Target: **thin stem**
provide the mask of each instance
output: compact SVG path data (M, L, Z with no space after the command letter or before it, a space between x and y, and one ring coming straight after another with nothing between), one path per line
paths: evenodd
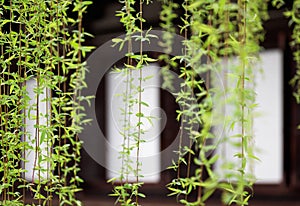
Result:
M9 171L8 160L9 162L8 155L8 149L9 151L8 144L10 143L6 142L5 144L5 148L6 154L4 160L5 164L4 173L4 178L7 183L9 183ZM4 190L4 200L10 200L10 189L9 187ZM13 18L13 5L12 0L10 0L10 11L9 11L10 19L11 21ZM9 121L7 114L9 114L8 106L6 106L5 109L5 119L7 125ZM12 39L12 22L10 21L9 26L9 39ZM9 86L7 86L6 89L6 95L9 95L10 91L9 90ZM8 68L8 74L10 74L11 70L11 66L9 63ZM7 135L8 129L5 125L5 132ZM8 55L9 59L11 57L11 53L9 53ZM9 79L9 76L8 77Z
M58 123L59 127L58 130L58 134L57 143L59 148L62 148L62 125L65 123L61 119L61 113L62 115L61 109L62 101L65 92L62 87L63 87L62 83L59 79L58 85L59 89L59 93L58 114ZM59 0L56 0L56 31L57 29L56 38L58 39L61 37L60 36L59 32L61 28L60 26L59 15L59 6L60 8ZM57 174L60 181L62 179L61 168L61 164L62 163L58 162L57 167ZM61 62L58 62L57 65L56 70L57 68L57 74L60 78L61 74L61 70L60 65L61 67ZM58 58L60 55L60 42L57 42L56 50ZM58 159L60 159L61 155L61 151L59 150L57 150ZM58 198L58 204L61 205L61 198ZM62 28L62 32L64 33L64 28ZM61 56L65 57L64 54ZM65 38L63 38L64 40L65 42Z
M3 172L4 172L3 177L3 184L6 184L6 169L5 158L7 157L4 157ZM5 88L1 83L0 90L0 96L5 95ZM3 189L2 199L5 201L6 199L6 188ZM0 118L1 129L3 132L4 128L5 122L2 122L2 118ZM1 139L1 146L4 147L5 143L5 139L3 136ZM3 105L0 105L0 111L1 117L4 112ZM3 47L1 44L1 56L3 53ZM4 81L5 78L4 73L3 76L1 77ZM2 90L3 87L3 92ZM1 26L0 28L1 30ZM3 153L2 154L3 156Z
M51 192L52 186L52 177L51 173L52 163L52 153L51 148L52 150L52 146L51 129L50 131L50 135L47 131L46 134L46 150L47 155L46 156L50 159L46 161L47 166L47 181L48 179L47 185L48 187L46 192L47 194L47 206L51 206L52 204L52 190ZM47 113L46 120L46 124L47 128L52 128L52 122L51 124L52 116L52 109L51 107L52 103L52 98L51 91L47 86L46 88L46 115ZM53 54L53 46L52 42L53 40L53 36L50 36L50 49L49 47L50 52L49 57L50 61L46 68L50 67L50 74L52 75ZM49 21L53 23L53 15L51 12ZM51 11L53 8L53 3L51 0L50 5ZM53 33L55 32L50 27L48 32ZM44 16L44 21L47 21L46 16Z
M26 185L25 172L23 172L24 179L23 180L23 187L22 191L23 195L23 205L25 205L26 199L26 191L25 187ZM23 140L25 144L27 141L27 133L26 126L24 126L24 129ZM24 160L26 160L26 146L24 143L23 152L23 156ZM24 115L23 120L23 124L26 125L27 125L26 116L27 115ZM24 73L24 79L27 79L27 76L26 67L23 69L25 70ZM23 161L23 166L25 170L26 167L26 162L27 161ZM23 85L26 89L27 85L26 87L26 82L25 80ZM26 109L25 107L23 111L24 113L25 114L27 113Z
M127 127L128 131L127 136L127 148L125 149L129 150L130 146L130 138L129 138L131 134L130 135L131 128L130 130L131 124L131 106L127 109L129 110L128 115L128 120ZM130 99L132 95L132 86L131 88L132 81L131 83L132 75L132 71L133 70L129 69L129 78L127 78L131 81L127 84L131 85L129 86L129 90L128 93ZM129 181L129 168L127 164L126 171L126 183L130 182ZM127 156L127 160L126 161L128 165L130 161L130 157L128 154ZM130 60L130 65L134 64L133 63L131 57Z
M61 174L63 169L67 167L67 163L65 162L63 162L63 167L62 169L60 166L59 175L60 179L64 179L63 180L63 184L65 188L67 185L67 176L63 171L63 178L62 178L62 174ZM66 26L67 26L65 22L63 20L62 32L63 30L63 42L67 42L66 31ZM66 137L62 138L64 136L60 136L59 139L59 144L60 148L62 148L62 144L65 145L67 144L67 140ZM66 114L64 114L64 122L63 129L64 133L61 135L65 135L65 131L67 127L68 123L67 124L68 119ZM67 46L65 43L62 48L62 55L65 59L66 57ZM63 94L66 98L67 88L67 83L68 82L64 81L63 86ZM65 78L66 76L66 79L68 75L68 71L65 71L63 74ZM59 197L59 204L61 204L61 200ZM61 105L60 107L60 113L61 111ZM63 138L63 142L62 140Z
M80 101L78 97L82 96L81 95L81 91L78 85L82 77L81 76L81 72L83 72L82 70L84 69L82 63L82 52L81 54L82 48L82 27L83 21L82 17L83 13L81 9L79 9L78 14L78 45L77 62L76 77L76 82L77 88L75 88L73 101L76 105L76 107L80 107ZM73 170L74 178L76 181L77 171L76 166L78 162L78 152L80 149L80 145L79 141L78 132L76 132L75 137L75 142L74 144L75 150L73 150L73 151L75 158L74 162L75 168L74 172ZM79 109L75 108L75 114L78 115L78 110ZM82 6L82 0L79 1L80 7ZM80 123L79 122L75 122L75 126L78 127L76 126ZM74 193L74 196L76 196L76 193ZM76 185L76 182L73 183Z
M128 183L129 170L128 166L129 162L129 155L126 155L126 161L125 159L125 155L128 151L130 146L130 138L129 140L130 132L130 124L131 126L130 119L130 112L129 103L131 96L131 83L132 73L130 68L126 68L125 74L126 76L126 88L125 95L124 100L125 98L124 113L125 111L124 118L124 126L123 130L124 134L123 143L122 160L121 175L121 184L123 184L124 168L126 166L125 178L125 182ZM130 54L132 53L132 38L131 40L132 27L128 27L129 30L127 34L128 36L128 48L127 53ZM125 1L126 13L129 17L131 13L130 8L130 3L127 1ZM127 63L128 65L132 65L132 59L129 54L127 58Z
M24 131L23 140L25 144L24 143L23 152L23 156L24 160L26 160L26 151L28 147L27 135L27 131L26 127L27 123L27 115L28 101L26 101L26 105L23 111L24 113L23 122L24 120L23 126L24 124ZM23 187L23 205L25 205L26 199L26 189L25 187L27 183L26 182L25 175L26 173L24 171L23 176L24 174ZM25 81L24 82L23 87L27 88L27 65L27 58L25 58L24 71L24 77ZM23 161L24 170L26 167L26 162L27 161ZM25 48L28 48L28 41L26 41L25 44ZM26 34L26 29L25 32ZM27 95L26 93L25 95Z
M138 98L138 114L139 112L138 119L138 134L136 146L137 146L136 157L136 182L138 185L139 181L139 174L140 166L139 168L140 162L139 163L140 148L140 144L142 131L141 124L142 104L142 80L143 76L142 69L142 65L140 69L139 67L139 79ZM140 44L140 62L143 63L143 40L142 42L143 34L143 0L140 0L139 6L139 10L140 14L139 13L140 27L140 39L141 37ZM137 187L136 195L136 199L135 201L137 206L138 204L138 189Z
M223 75L223 83L225 90L226 91L228 87L227 75L228 69L229 65L228 67L229 61L228 63L229 55L228 51L229 47L229 35L230 31L229 26L230 21L229 16L229 11L230 10L226 9L225 12L225 29L224 36L225 50L224 59L224 67L222 77ZM221 158L225 158L226 156L226 143L222 144L222 153ZM226 104L222 105L222 113L225 114L226 106L224 105ZM226 8L229 6L230 2L229 0L226 0ZM225 99L224 100L225 102Z
M5 156L4 158L4 163L3 167L4 172L3 177L3 184L6 184L6 180L5 175L6 175L6 171ZM5 85L2 85L2 81L0 87L0 96L5 95ZM4 131L5 127L2 125L5 125L2 118L0 118L1 131ZM3 191L2 196L2 198L5 202L6 196L6 188L4 188ZM0 112L1 116L3 115L4 111L4 105L0 105ZM3 136L1 139L1 146L4 147L4 142L5 138ZM3 44L1 44L1 57L4 53L4 51ZM1 81L6 79L5 78L5 74L3 73L1 77ZM0 33L2 33L2 27L0 27ZM2 16L0 13L0 18L1 20ZM3 92L2 90L3 87ZM3 156L3 153L2 154Z
M180 173L181 167L180 168L181 163L182 153L182 146L184 130L184 125L186 121L186 115L184 114L183 113L182 118L180 125L180 131L178 151L178 158L177 167L178 165L177 174L177 178L179 181L180 177ZM189 21L188 20L188 12L187 8L188 4L188 0L186 0L184 1L185 7L184 6L185 12L185 22ZM184 41L186 42L188 38L188 31L187 27L185 27L184 32ZM185 42L184 47L184 57L187 57L187 46ZM187 63L188 62L184 61L184 69L186 72L187 68ZM185 94L187 91L187 87L185 83L183 90ZM186 107L186 106L184 103L182 106L182 110L185 111ZM186 81L186 74L184 77L184 81ZM187 195L186 196L187 198Z
M22 25L20 22L19 27L19 48L18 69L18 73L19 79L22 79L22 42ZM20 109L21 105L22 98L22 94L19 94L18 105L17 104L18 111L19 109L18 115L21 116L22 112L26 113ZM22 194L23 204L24 205L26 200L25 193L25 188L23 188L22 190L23 196ZM18 119L18 124L19 124L16 129L17 132L19 128L22 128L22 119ZM19 82L19 87L22 88L24 83L25 82ZM23 157L25 160L25 145L23 148ZM22 181L23 185L25 185L25 180ZM25 161L23 161L24 167L25 169ZM24 131L23 137L23 138L25 137L25 133ZM25 119L26 118L23 118L23 122ZM27 141L22 140L25 142ZM22 5L21 8L23 8ZM25 126L24 129L25 131ZM21 20L21 17L20 18Z
M78 27L78 53L77 57L78 61L77 60L78 66L76 71L77 75L76 75L79 80L80 77L81 79L81 74L80 74L84 68L83 67L81 61L82 63L82 55L81 51L82 45L82 25L83 21L82 16L82 10L79 10L78 15L78 22L79 20ZM78 96L81 96L81 91L82 90L78 89L75 94L74 101L77 102L80 107L80 100L78 100ZM78 134L77 132L75 136L76 143L78 143L79 139ZM82 5L82 0L79 1L80 5ZM75 149L79 149L78 146L78 144L76 144L77 148ZM77 156L77 153L74 155ZM76 81L79 82L78 80Z
M40 129L39 112L39 103L40 101L39 92L36 97L36 119L35 128L36 126L35 133L35 156L33 169L32 180L33 184L34 182L34 177L37 164L38 166L38 184L40 184L40 165L40 161L37 161L38 157L41 155L40 152L40 144L39 146L40 140ZM37 79L37 88L41 87L40 86L40 74L38 74ZM39 200L39 204L41 204L41 200L39 197L38 202ZM39 190L38 192L40 192Z
M245 142L245 131L246 133L245 126L245 98L244 94L245 90L245 67L246 67L244 58L242 56L241 61L241 82L240 86L241 92L241 175L243 180L244 178L244 174L245 166L244 168L245 154L245 150L244 146ZM246 41L246 5L247 3L241 0L238 1L239 7L239 17L240 26L239 30L240 36L239 34L239 39L241 46L242 49L245 49ZM244 200L244 196L241 193L240 198L241 204ZM241 13L242 10L244 14ZM241 22L244 21L244 23Z
M34 178L36 167L37 165L38 167L38 184L37 182L38 188L39 188L41 184L41 162L39 158L41 156L42 156L40 145L40 99L40 95L39 91L41 86L41 65L40 58L37 58L37 62L38 64L36 70L37 68L37 76L36 80L37 84L36 105L36 110L35 135L35 156L33 170L32 178L32 182L34 182ZM42 34L40 30L37 31L37 50L41 50L41 36ZM41 22L41 12L39 11L40 12L35 11L38 16L37 28L40 28ZM41 198L38 198L38 204L41 206L42 202ZM42 7L38 3L37 8L38 8ZM39 191L35 192L41 193L40 189Z

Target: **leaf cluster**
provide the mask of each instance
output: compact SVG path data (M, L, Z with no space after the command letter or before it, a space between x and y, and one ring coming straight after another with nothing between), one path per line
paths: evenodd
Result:
M88 101L92 97L85 97L80 94L81 90L86 87L85 79L86 66L82 59L93 47L83 46L85 38L88 34L83 31L82 24L83 15L91 1L72 0L62 1L21 0L0 1L0 65L1 69L0 76L0 132L1 140L0 145L2 157L0 161L2 175L0 191L2 199L1 205L52 205L55 195L59 200L59 205L81 205L75 194L80 191L79 184L84 181L78 176L79 169L81 141L76 137L82 129L82 124L87 123L81 102ZM25 180L25 175L30 168L27 157L30 153L34 158L32 180ZM32 130L28 129L29 121L34 124ZM68 16L72 11L75 15L74 20ZM34 87L31 92L29 83ZM30 199L25 198L30 194ZM44 107L46 112L40 109Z

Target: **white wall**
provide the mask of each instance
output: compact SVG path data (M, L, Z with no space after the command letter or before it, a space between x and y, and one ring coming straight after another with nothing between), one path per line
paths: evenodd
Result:
M259 150L257 153L261 161L255 165L255 173L259 183L280 183L283 179L283 97L283 53L279 50L270 50L261 53L262 62L262 66L264 70L264 75L257 75L257 98L258 106L257 111L261 115L255 119L254 124L254 131L256 135L256 144Z
M256 161L252 168L248 168L248 172L253 172L257 179L257 183L278 184L282 182L283 178L283 55L281 50L268 50L261 53L261 66L263 70L263 74L257 73L255 77L257 100L258 106L255 112L256 114L253 127L255 140L254 141L256 148L255 155L259 157L260 161ZM217 151L222 157L216 164L216 169L221 175L222 173L221 165L223 157L225 161L228 160L237 159L232 156L238 151L230 145L222 143L218 148ZM227 115L230 115L230 107L227 107ZM240 133L236 130L230 132L231 134Z
M160 142L161 122L159 118L160 116L160 83L159 68L154 64L146 66L142 69L143 77L152 76L152 77L142 82L142 87L144 90L142 93L142 101L147 103L150 107L142 106L142 112L146 116L153 116L152 120L153 124L151 125L148 121L143 118L142 121L143 122L142 129L146 131L144 135L142 135L142 140L147 141L140 144L140 154L141 170L140 174L145 177L140 178L141 181L154 183L160 181L160 155L156 155L160 153ZM107 172L107 179L118 177L118 174L121 170L122 161L119 153L122 149L123 138L121 135L124 116L122 115L121 111L125 106L121 94L126 92L126 77L124 74L116 73L110 73L107 75L106 94L106 136L110 145L108 147L106 158L107 168L111 168ZM133 115L131 115L131 125L136 125L138 121L137 117L134 116L138 112L137 105L135 105L133 111ZM132 75L134 77L133 84L138 87L139 70L134 70ZM132 161L132 167L135 168L136 162L136 150L133 150L130 157ZM135 181L134 175L132 173L129 178L130 180ZM134 140L130 136L130 143L134 145ZM137 93L134 98L138 99ZM136 93L136 88L132 90Z
M39 173L37 169L33 169L38 166L38 158L44 158L49 154L51 150L47 145L46 141L39 145L40 149L40 153L35 153L36 147L36 137L37 137L35 125L36 125L37 114L36 113L37 97L34 90L37 86L37 81L33 78L26 82L26 90L28 93L29 98L30 96L29 104L30 110L29 108L25 111L26 115L25 124L26 122L26 128L24 128L27 134L27 135L22 137L22 141L26 141L31 149L25 150L24 154L22 154L26 161L22 163L22 168L26 170L24 177L27 181L34 181L39 179ZM47 126L48 119L44 115L49 114L50 108L49 101L46 101L47 95L47 91L45 88L42 94L39 95L39 114L43 114L39 116L39 126ZM48 179L49 174L45 171L40 171L40 179ZM42 161L40 165L42 169L46 169L50 166L46 161ZM48 95L50 95L50 91L48 90ZM41 136L41 132L39 132L39 136Z

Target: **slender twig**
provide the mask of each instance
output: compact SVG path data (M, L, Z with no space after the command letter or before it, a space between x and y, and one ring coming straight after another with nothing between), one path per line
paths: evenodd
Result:
M58 121L59 126L58 131L58 137L57 141L58 143L58 147L61 148L62 146L62 130L61 126L62 126L61 114L61 110L62 100L64 93L64 91L62 91L62 84L60 80L58 83L59 93L58 114L59 120ZM60 36L59 32L61 28L60 24L59 13L59 6L60 8L59 0L56 0L56 27L57 37L55 38L59 39L60 37ZM61 163L57 164L57 169L58 177L60 180L62 176L61 174ZM60 69L61 62L58 62L57 67L57 74L60 78L61 74L61 67ZM57 42L56 50L57 54L57 56L60 56L60 42ZM59 150L57 151L58 159L60 159L61 153L61 151ZM58 199L58 203L60 206L61 202L61 200L59 197ZM64 34L64 30L63 28L63 32Z
M3 163L4 161L3 168L4 172L3 177L3 184L6 184L6 169L5 158L7 157L4 157ZM5 87L6 86L1 83L0 88L0 96L5 95L5 91L6 91ZM5 126L4 128L5 122L2 122L3 120L4 119L0 118L1 131L5 130ZM5 110L5 108L4 110L5 105L0 105L0 112L1 116L2 116ZM6 198L6 188L4 188L3 191L2 196L2 198L5 202ZM4 147L5 143L5 137L2 137L1 140L1 146ZM4 53L4 48L2 43L1 46L1 57ZM1 82L3 80L4 82L5 78L5 74L3 73L1 78ZM2 27L0 27L0 33L2 33ZM1 20L2 16L0 13L0 18ZM3 87L3 92L2 90Z
M186 120L186 115L184 114L183 113L182 118L180 125L180 130L179 141L178 152L177 171L177 177L178 181L180 178L181 166L181 162L182 162L181 158L185 158L183 156L182 150L183 138L185 128L184 127ZM187 57L187 47L186 42L188 38L188 30L187 25L184 29L184 42L185 40L184 47L184 57ZM189 21L188 20L188 10L187 8L188 4L188 0L186 0L184 1L185 7L184 6L185 12L185 22ZM187 86L188 85L184 84L183 92L186 93L187 91ZM186 72L187 68L187 63L185 59L184 64L184 69ZM183 112L186 110L186 106L184 103L182 106L182 110ZM182 78L184 78L184 81L186 81L186 75ZM186 197L187 199L187 194Z
M246 135L245 132L246 132L245 125L245 98L244 94L245 90L245 70L246 64L245 66L245 61L242 56L241 61L241 82L240 86L241 92L241 175L243 180L244 178L244 173L245 167L244 169L245 153L245 149L244 147ZM243 0L239 0L238 3L239 7L238 20L240 22L239 31L239 39L241 46L241 48L245 49L246 41L246 4L248 3L241 1ZM241 204L244 200L244 196L241 193L240 198ZM244 23L241 22L244 21ZM243 10L243 15L242 13Z
M47 134L47 157L48 157L50 161L48 162L47 163L47 178L49 182L48 185L47 195L49 199L48 200L48 206L52 206L52 181L52 164L53 166L52 157L52 148L53 140L51 137L52 135ZM47 87L46 92L46 108L47 112L46 113L50 116L47 116L47 128L52 128L52 93ZM50 68L50 72L52 75L53 71L52 67L53 61L53 49L54 51L52 40L53 42L53 36L51 36L50 39L51 44L50 45L50 65L49 63ZM50 22L54 22L54 18L52 14L50 14ZM51 2L51 9L52 9L54 5L52 1ZM54 31L50 28L49 32L53 33ZM50 108L47 107L51 106L50 107Z
M142 103L142 79L143 77L142 68L143 67L139 68L139 75L138 102L138 114L139 112L138 119L138 134L136 146L137 146L136 157L136 183L139 184L139 176L140 164L139 160L140 150L140 144L142 131L141 124ZM140 0L139 8L140 32L140 60L142 64L143 62L143 40L142 42L143 36L143 0ZM138 191L136 191L136 205L138 205Z
M124 125L123 132L124 132L122 157L121 178L121 184L123 184L124 173L125 173L125 183L128 183L129 173L129 168L127 164L129 164L129 155L125 155L128 151L130 146L130 137L129 139L130 133L130 124L131 126L130 117L130 108L129 103L131 96L131 84L132 72L130 68L126 68L125 72L126 78L126 88L125 95L124 100L125 98L124 113ZM128 48L127 53L130 54L132 53L132 40L131 36L132 32L132 27L130 26L127 33L128 37L127 36L128 42ZM131 13L130 8L130 2L126 1L125 0L126 13L129 17ZM133 64L132 59L129 54L127 58L127 62L128 66ZM126 167L126 172L124 172L125 167ZM125 156L126 156L126 160L125 161Z

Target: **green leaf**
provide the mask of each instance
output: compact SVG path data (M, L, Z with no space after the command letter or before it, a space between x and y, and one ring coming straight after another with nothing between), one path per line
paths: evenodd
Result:
M140 103L143 105L147 107L149 107L149 104L145 102L141 101Z
M217 154L215 155L208 160L208 164L212 165L213 164L219 159L219 155Z
M135 114L137 115L135 116L140 117L144 117L144 114L139 112Z
M47 133L45 129L42 129L41 132L40 140L40 144L43 144L41 143L45 142L45 138L47 135Z

